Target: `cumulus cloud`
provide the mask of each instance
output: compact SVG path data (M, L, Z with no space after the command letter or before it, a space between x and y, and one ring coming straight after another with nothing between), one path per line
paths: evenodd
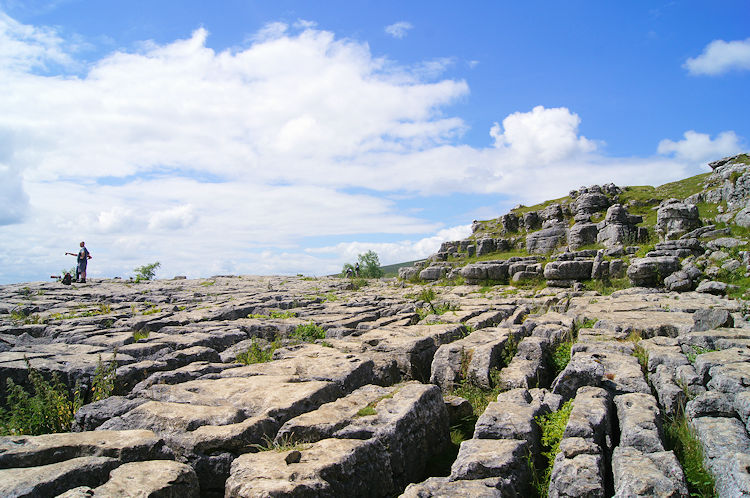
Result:
M426 258L438 250L442 242L464 239L472 233L470 224L438 230L434 235L414 241L407 240L391 243L377 243L356 241L340 243L334 246L307 249L306 252L310 254L332 254L337 256L337 260L343 260L349 262L356 261L358 255L372 250L378 253L381 264L389 264L398 262L409 261Z
M385 32L391 36L398 39L402 39L406 37L409 30L413 29L413 25L409 22L405 21L400 21L385 27Z
M694 58L689 58L683 66L693 75L707 75L712 76L719 75L734 70L750 70L750 38L743 40L728 41L720 40L714 40L708 44L700 55Z
M176 207L171 209L155 212L150 216L148 225L149 229L156 230L173 230L186 228L193 224L197 217L191 204Z
M536 106L529 112L517 112L510 115L503 120L502 127L496 122L489 132L494 139L494 147L506 149L514 154L527 159L534 157L544 162L558 161L594 151L597 147L593 142L582 136L578 136L579 116L565 108L545 108L541 106Z
M453 60L441 58L398 69L385 58L373 57L366 43L340 38L307 22L270 24L248 39L246 46L217 52L206 46L208 32L201 27L186 38L163 44L143 43L136 50L112 52L75 75L39 71L75 62L65 38L55 29L23 25L4 15L0 48L0 96L0 282L39 278L40 268L55 272L71 261L61 255L85 239L96 258L90 268L92 277L131 274L134 267L160 260L163 275L203 276L218 273L332 273L357 254L373 248L385 263L427 257L443 241L468 236L466 226L446 230L441 221L401 210L391 197L424 197L457 193L502 194L510 205L558 197L582 182L663 183L683 176L691 165L684 154L663 146L673 157L617 158L602 156L594 141L579 133L581 118L568 108L520 109L491 128L494 144L477 148L459 143L467 124L458 116L446 115L444 110L469 94L465 81L437 78ZM385 240L396 242L334 244L331 240Z
M723 157L735 154L742 151L742 146L740 138L732 131L720 132L714 140L707 134L697 132L693 130L689 130L684 133L684 139L677 141L666 139L659 142L657 150L659 154L672 155L681 160L687 161L691 163L703 163Z

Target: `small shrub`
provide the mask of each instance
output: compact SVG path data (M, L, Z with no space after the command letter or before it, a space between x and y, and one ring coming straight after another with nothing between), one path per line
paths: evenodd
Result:
M258 363L264 363L272 361L273 352L281 346L281 342L277 339L266 348L261 348L257 342L253 340L249 349L245 352L236 354L236 358L237 362L247 365Z
M508 366L517 352L519 340L516 336L510 334L500 354L500 358L502 366Z
M270 318L281 319L287 319L296 317L299 315L295 312L291 311L281 311L273 310L269 313Z
M309 323L298 325L292 333L291 336L304 342L313 342L319 339L325 339L326 335L324 329L310 321Z
M490 378L493 388L487 389L479 386L470 379L463 378L451 391L451 394L464 398L472 405L474 415L477 417L483 413L490 402L496 401L498 394L507 390L500 377L500 372L497 368L493 368L490 372Z
M561 343L557 346L552 354L552 358L551 358L554 369L554 373L553 377L555 377L565 369L571 358L571 352L573 344L577 341L570 339Z
M0 409L0 435L36 435L69 431L76 411L83 405L82 391L77 385L71 398L67 388L60 380L57 374L53 374L51 380L46 380L39 371L31 367L28 359L24 358L28 371L28 376L33 395L26 392L22 386L16 384L9 378L6 382L7 401L8 411Z
M105 365L101 358L101 355L98 356L98 361L94 377L92 381L92 402L98 401L107 398L113 394L115 390L117 364L115 351L112 358L109 363Z
M159 261L153 263L141 266L134 269L135 275L135 282L148 281L152 280L155 276L155 271L161 266Z
M693 365L697 357L697 356L705 353L717 351L716 349L712 349L704 348L699 346L691 345L692 351L688 352L686 356L688 360Z

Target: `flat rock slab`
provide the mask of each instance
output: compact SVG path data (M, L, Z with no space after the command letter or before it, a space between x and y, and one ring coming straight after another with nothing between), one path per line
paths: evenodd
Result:
M86 456L106 456L122 462L128 462L141 460L172 459L172 453L165 445L163 440L151 431L145 430L126 430L124 431L103 431L76 433L63 433L34 436L10 436L0 437L0 468L5 469L16 467L31 467L49 464Z
M604 462L601 454L580 453L567 459L563 453L558 453L555 459L550 479L550 487L548 496L552 498L573 497L579 497L583 496L593 498L606 496L604 482Z
M346 439L326 439L295 450L285 451L267 451L242 455L232 462L230 476L226 482L225 497L292 496L353 496L374 497L391 496L395 491L391 478L391 473L383 446L377 439L362 440ZM292 451L299 453L292 455Z
M285 423L277 434L276 441L282 443L286 441L305 441L312 442L330 437L362 439L377 438L385 447L394 482L402 487L422 476L428 460L446 450L449 439L448 416L440 390L435 386L410 382L390 387L366 386L346 397L322 406L317 410L299 416Z
M529 471L525 458L529 447L525 441L505 439L471 439L461 442L458 456L451 469L450 480L471 480L498 477L511 478L519 494L526 489L529 477Z
M614 478L615 496L622 497L648 496L671 497L675 498L688 496L687 487L683 471L675 455L670 451L651 453L643 453L633 447L616 447L612 457L612 463Z
M703 448L704 458L709 468L717 475L722 472L727 459L731 459L736 454L750 454L750 439L742 423L735 418L717 417L701 417L691 421Z
M227 406L237 408L246 418L265 415L276 419L280 424L293 417L316 408L322 404L336 399L340 394L338 386L332 382L316 381L298 382L294 377L263 375L258 376L231 378L223 378L191 381L175 385L155 385L142 393L142 397L156 401L209 406Z
M223 371L220 376L224 378L239 377L246 377L256 375L288 376L300 381L328 381L333 382L340 386L342 395L350 392L366 384L374 383L375 378L373 361L360 355L342 352L336 349L312 344L300 344L279 349L275 351L273 361L237 367Z
M363 352L370 351L386 354L390 357L394 358L403 379L426 381L430 378L430 368L435 353L440 345L451 342L460 338L466 333L465 326L458 324L440 324L436 325L418 325L407 327L387 327L368 331L357 338L357 342L332 341L334 345L338 349Z
M88 486L95 487L105 482L108 478L110 471L121 464L116 458L88 456L75 458L55 463L33 467L6 469L0 470L0 496L7 497L52 497L80 486Z
M591 386L585 386L578 389L568 421L563 434L563 438L580 438L590 441L602 449L611 449L612 423L613 416L611 396L605 389Z
M462 496L476 498L504 498L517 495L508 479L496 478L473 480L466 480L452 481L445 477L432 477L421 483L410 484L400 496L404 498L445 498Z
M112 497L164 497L197 498L201 495L198 480L194 470L188 465L172 461L147 461L123 464L110 472L109 479L106 483L93 489L87 486L75 488L62 494L57 498Z

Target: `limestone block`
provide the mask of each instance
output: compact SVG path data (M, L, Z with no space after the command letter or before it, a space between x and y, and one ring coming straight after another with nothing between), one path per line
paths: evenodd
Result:
M653 496L676 497L688 496L687 487L683 471L673 452L667 451L652 453L643 453L635 448L618 446L614 451L612 458L612 465L614 477L615 497Z
M659 409L653 395L641 393L631 393L623 395L616 396L614 400L620 425L620 447L632 447L644 453L652 453L664 451L660 431Z
M389 496L395 491L385 450L379 440L327 439L314 443L300 451L299 460L288 464L289 451L278 452L272 451L243 454L232 462L230 475L226 482L225 497L285 496L353 496L374 497Z

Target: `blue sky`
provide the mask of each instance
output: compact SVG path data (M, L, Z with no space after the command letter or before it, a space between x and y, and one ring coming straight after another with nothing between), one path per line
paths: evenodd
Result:
M706 161L749 149L750 9L745 2L347 2L41 1L0 0L0 279L0 283L43 279L74 262L63 254L85 239L94 257L89 270L93 277L129 276L135 266L160 260L160 277L230 273L332 273L367 249L377 250L384 264L425 257L445 239L464 238L472 220L498 216L518 202L530 203L564 195L572 188L597 182L658 184L706 171Z

